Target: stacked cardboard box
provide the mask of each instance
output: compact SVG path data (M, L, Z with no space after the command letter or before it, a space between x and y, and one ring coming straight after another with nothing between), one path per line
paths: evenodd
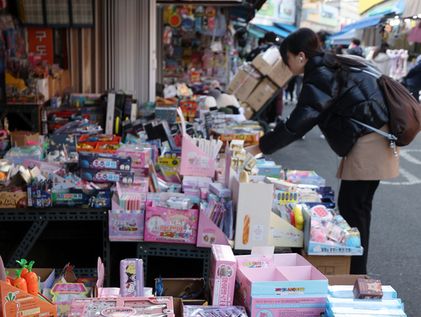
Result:
M231 82L227 90L229 94L234 94L239 100L245 104L247 118L251 117L255 111L259 111L288 81L292 75L289 69L283 62L277 48L272 48L260 54L249 64L243 64Z

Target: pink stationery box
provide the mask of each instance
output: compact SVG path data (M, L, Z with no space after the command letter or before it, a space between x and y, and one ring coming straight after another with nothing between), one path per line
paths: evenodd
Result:
M213 244L211 248L211 269L210 284L212 299L212 306L229 306L233 305L235 285L236 269L237 263L231 247L226 245Z
M199 210L195 209L182 210L156 206L152 206L152 201L147 201L146 206L145 220L144 241L153 242L175 243L188 244L196 244Z
M196 246L201 247L205 247L210 248L214 244L229 245L229 241L223 231L208 217L202 212L200 212L199 219L198 227L197 240Z
M124 155L131 158L132 162L131 163L132 169L141 169L147 167L148 167L150 160L151 162L152 154L152 148L134 145L123 145L118 149L116 153L119 154Z
M319 317L326 309L326 297L320 296L321 297L301 298L277 298L255 297L252 298L251 306L248 312L250 317L257 317L268 316L275 317Z
M244 255L236 256L237 261L239 266L254 268L274 266L311 266L312 264L299 254L295 253L284 253L280 254L275 254L268 256L250 254L252 255Z
M128 298L120 297L118 298L91 298L83 300L73 300L70 309L69 316L78 317L96 317L100 312L102 316L139 316L145 314L160 315L164 315L168 317L175 317L174 313L173 298L171 297L134 297Z
M143 210L133 211L127 211L109 210L109 241L134 241L138 242L143 241L144 229L144 219L145 215Z
M216 160L210 157L194 144L192 138L187 135L183 135L182 142L182 152L180 170L180 175L198 176L202 176L213 177L215 173L216 165Z
M247 308L251 309L251 298L258 296L284 298L302 296L318 296L322 295L326 296L328 291L328 281L326 277L301 256L297 254L275 254L272 256L259 256L253 255L236 257L238 265L236 279L238 288L242 290L241 299L242 304Z

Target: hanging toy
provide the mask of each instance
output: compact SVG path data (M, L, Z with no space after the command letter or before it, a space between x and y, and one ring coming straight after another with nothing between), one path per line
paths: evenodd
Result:
M163 20L165 24L168 24L173 13L175 11L174 6L165 6L163 12Z
M207 18L207 29L210 30L214 30L215 26L216 9L213 7L207 7L205 11L205 15Z
M183 31L191 31L193 28L195 23L194 19L191 18L191 16L184 16L181 23L181 27Z
M169 19L169 25L174 28L177 28L181 26L182 20L181 16L177 10L174 10L172 14Z
M202 30L203 20L204 14L204 10L203 6L198 6L195 12L195 31L197 32L201 32Z
M163 37L163 41L164 45L170 45L172 40L172 34L173 36L172 29L170 26L165 26L164 28Z

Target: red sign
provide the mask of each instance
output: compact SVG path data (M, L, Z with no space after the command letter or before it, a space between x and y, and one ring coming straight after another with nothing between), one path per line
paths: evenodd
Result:
M47 61L47 63L51 65L54 61L53 56L54 58L53 47L53 29L49 28L28 27L28 32L29 52L40 57L42 61Z

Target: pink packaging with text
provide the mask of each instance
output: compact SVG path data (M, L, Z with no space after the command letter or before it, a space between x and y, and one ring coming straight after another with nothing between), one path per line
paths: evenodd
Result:
M319 317L326 309L326 297L297 298L261 298L257 297L252 299L249 317Z
M146 203L145 223L144 234L144 241L155 242L191 244L196 244L199 212L197 209L191 209L183 210L156 206L152 206L152 202L150 201Z
M237 262L236 264L236 259L230 246L224 245L213 244L211 248L212 253L211 264L211 268L210 285L212 297L212 306L233 306L236 272Z

